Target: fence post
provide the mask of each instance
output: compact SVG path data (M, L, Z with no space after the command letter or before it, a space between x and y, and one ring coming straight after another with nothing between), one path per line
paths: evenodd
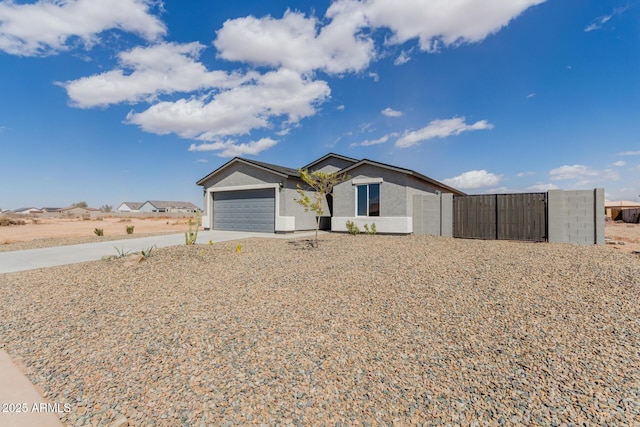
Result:
M599 245L604 245L605 243L604 226L605 222L604 193L604 188L595 188L594 191L594 244Z

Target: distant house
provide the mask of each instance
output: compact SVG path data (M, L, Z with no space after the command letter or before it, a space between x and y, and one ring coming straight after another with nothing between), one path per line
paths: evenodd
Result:
M44 207L40 209L41 214L42 213L54 213L58 212L63 208L55 207Z
M144 203L145 202L123 202L116 208L116 212L140 212L140 209Z
M58 212L64 215L72 216L76 215L80 216L84 216L94 214L94 215L101 212L99 209L91 208L87 207L72 206L60 209L59 208Z
M164 213L177 212L195 212L200 210L197 206L190 202L178 201L146 201L139 209L140 212L160 212Z
M29 207L27 208L20 208L13 211L13 213L23 215L27 215L37 213L41 213L41 210L37 208L33 207Z
M605 213L606 217L613 220L617 220L621 219L622 209L636 209L640 208L640 202L628 201L622 201L605 201Z

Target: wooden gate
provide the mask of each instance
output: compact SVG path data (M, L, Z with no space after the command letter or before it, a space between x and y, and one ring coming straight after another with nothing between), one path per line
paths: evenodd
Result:
M460 238L511 240L547 241L547 193L519 193L517 194L505 194L454 196L453 211L453 236Z

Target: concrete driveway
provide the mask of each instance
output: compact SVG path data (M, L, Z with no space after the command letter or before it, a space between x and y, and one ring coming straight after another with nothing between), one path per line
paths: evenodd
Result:
M137 252L154 246L158 248L185 244L184 233L176 234L100 242L75 245L7 252L0 252L0 274L83 262L97 260L106 255L116 255L116 248L128 252ZM288 234L224 231L213 230L209 231L199 231L197 243L207 244L210 240L216 243L225 241L246 239L254 237L265 238L283 238L288 239L292 238L312 236L315 232L300 232Z

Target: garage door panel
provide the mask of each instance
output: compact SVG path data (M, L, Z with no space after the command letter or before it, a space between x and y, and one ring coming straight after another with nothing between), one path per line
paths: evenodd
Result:
M214 207L213 211L214 221L214 229L220 230L274 232L275 228L275 202L274 189L262 189L258 190L251 190L224 192L220 192L214 193Z

